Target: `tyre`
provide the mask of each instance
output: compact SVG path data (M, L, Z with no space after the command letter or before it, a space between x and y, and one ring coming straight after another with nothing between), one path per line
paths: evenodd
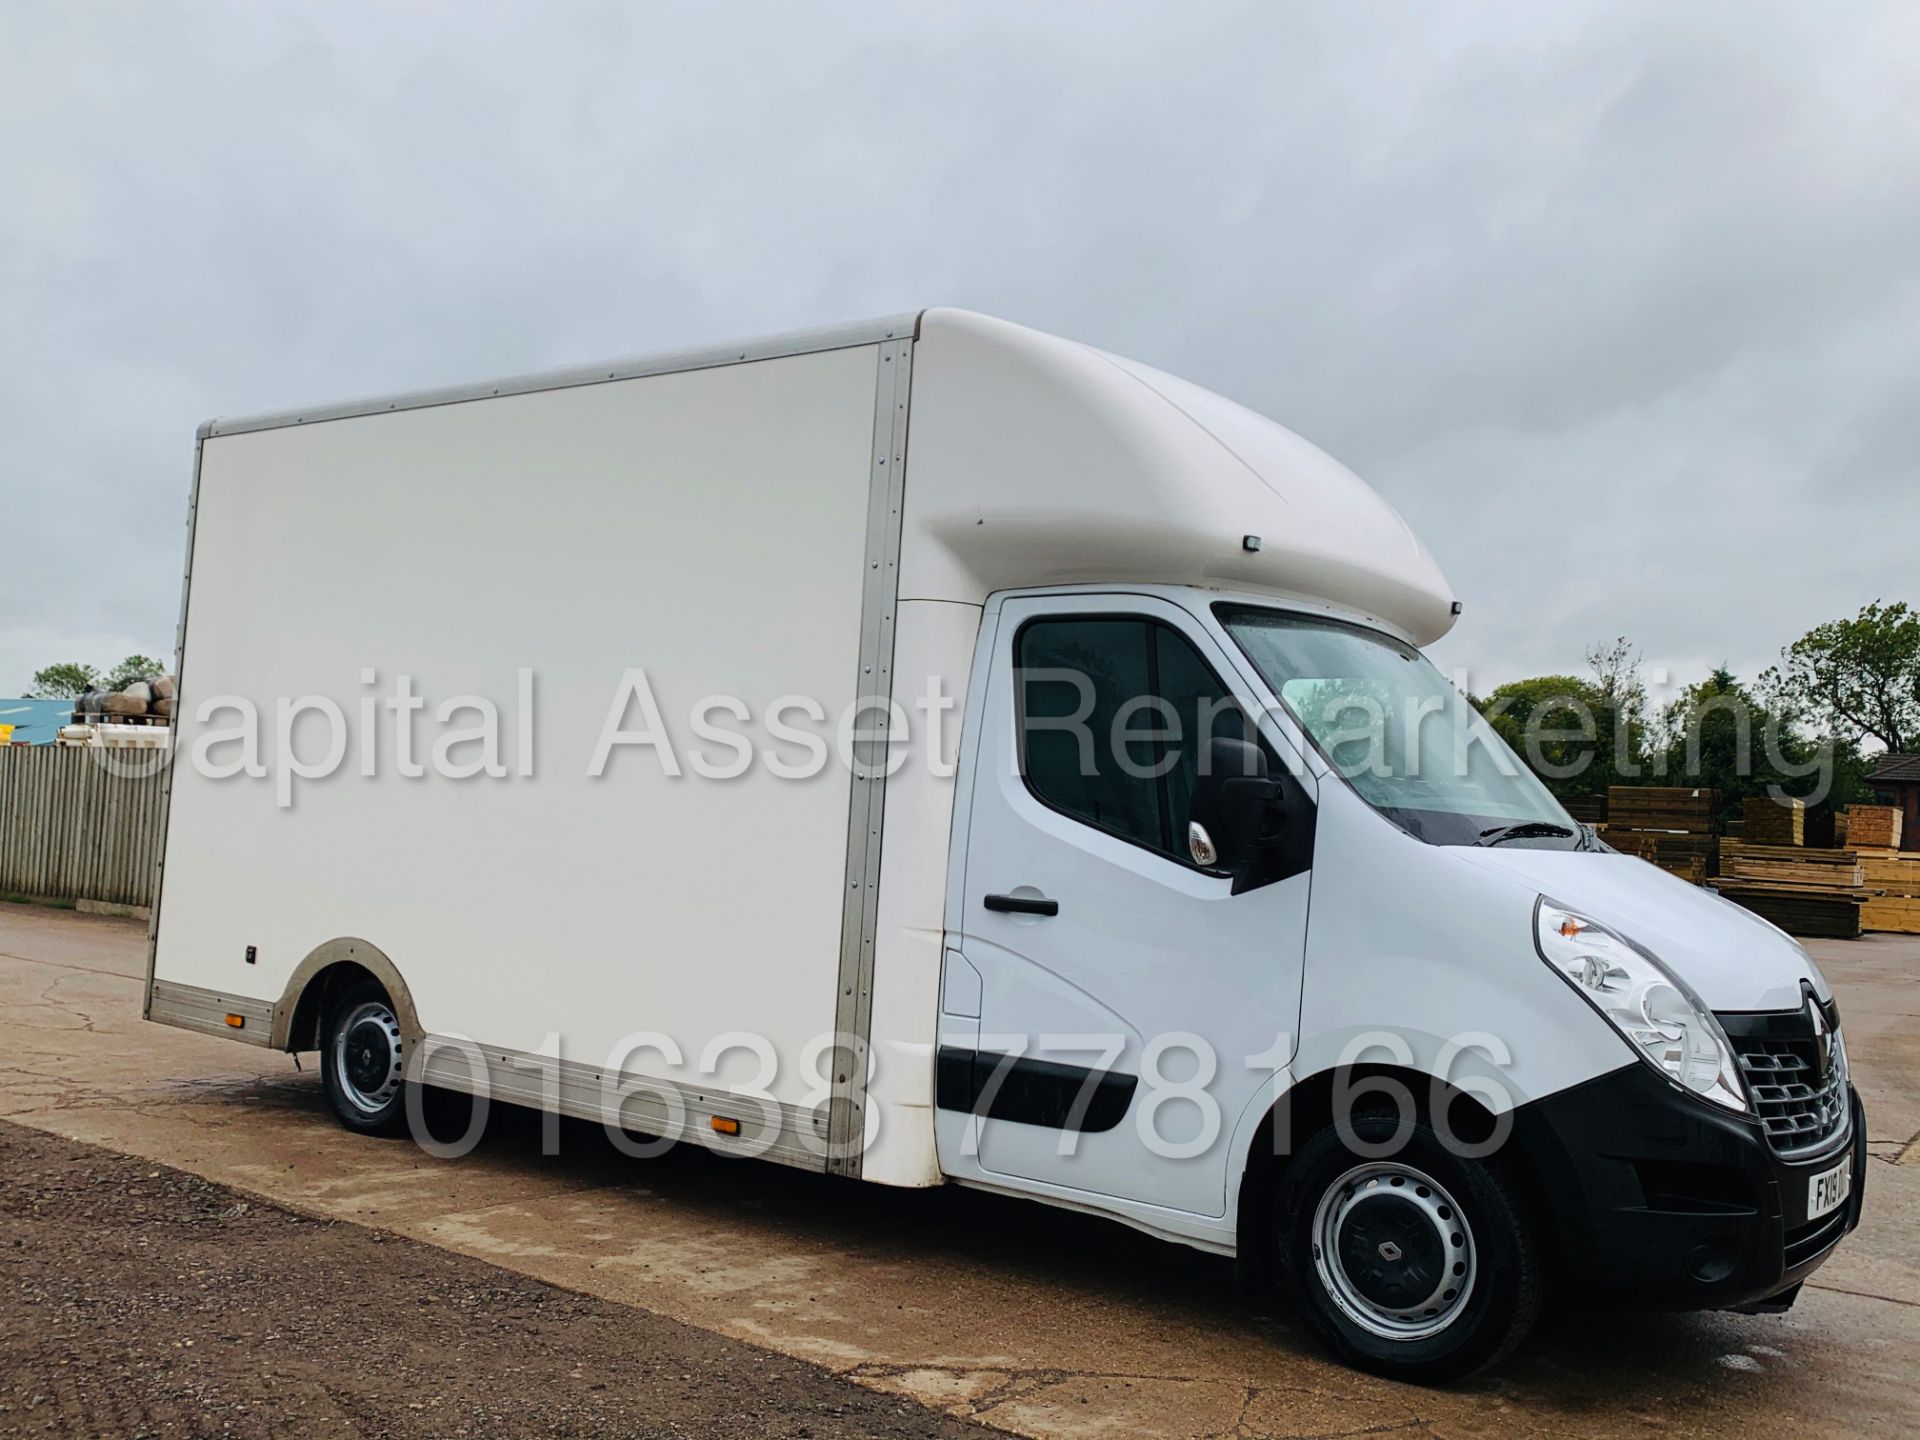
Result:
M1311 1330L1336 1356L1363 1370L1413 1383L1442 1384L1490 1366L1511 1351L1531 1329L1541 1301L1543 1258L1523 1196L1497 1158L1472 1160L1451 1153L1424 1122L1413 1123L1401 1144L1384 1154L1401 1123L1395 1114L1366 1113L1353 1117L1349 1130L1359 1147L1350 1147L1339 1126L1329 1126L1302 1147L1282 1176L1273 1211L1281 1263Z
M321 1041L323 1087L335 1116L346 1129L367 1135L398 1135L406 1129L403 1034L392 1004L382 987L369 979L349 985L330 1001L324 1014Z

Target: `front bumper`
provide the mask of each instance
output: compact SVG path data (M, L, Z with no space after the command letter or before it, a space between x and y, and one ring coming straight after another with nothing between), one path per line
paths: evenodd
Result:
M1568 1270L1585 1293L1664 1309L1781 1308L1859 1220L1865 1193L1866 1125L1858 1094L1849 1090L1851 1124L1844 1143L1815 1159L1788 1161L1774 1155L1758 1122L1684 1094L1644 1065L1636 1063L1516 1111L1514 1135L1544 1191ZM1809 1221L1810 1178L1847 1158L1852 1164L1852 1194L1838 1209Z

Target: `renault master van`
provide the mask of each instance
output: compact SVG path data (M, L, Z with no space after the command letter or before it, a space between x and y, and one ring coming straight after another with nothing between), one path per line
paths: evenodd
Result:
M1832 990L1800 944L1752 915L1606 845L1564 811L1424 655L1462 609L1433 558L1397 513L1343 465L1272 421L1156 369L979 314L934 308L896 319L469 386L209 422L199 430L180 630L177 732L145 1008L150 1020L319 1058L328 1100L353 1131L402 1133L426 1089L453 1090L883 1186L966 1185L1086 1212L1239 1261L1252 1279L1285 1287L1322 1341L1357 1366L1422 1381L1488 1366L1521 1340L1546 1295L1677 1308L1784 1309L1861 1214L1865 1130Z

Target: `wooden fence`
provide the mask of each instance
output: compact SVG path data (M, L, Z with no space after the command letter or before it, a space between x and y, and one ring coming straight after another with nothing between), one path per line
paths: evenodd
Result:
M164 752L36 745L0 747L0 894L150 907L160 844L165 792Z

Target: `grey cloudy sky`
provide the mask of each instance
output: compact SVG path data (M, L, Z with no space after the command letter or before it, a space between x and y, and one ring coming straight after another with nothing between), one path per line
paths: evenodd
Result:
M0 13L0 695L19 693L41 663L171 652L194 426L208 416L465 379L950 302L1088 340L1196 380L1279 418L1348 461L1399 506L1441 559L1468 612L1435 656L1486 683L1578 665L1587 644L1625 633L1682 682L1723 660L1750 675L1805 629L1877 597L1920 599L1920 8L1907 4L1126 5L804 6L9 3Z

